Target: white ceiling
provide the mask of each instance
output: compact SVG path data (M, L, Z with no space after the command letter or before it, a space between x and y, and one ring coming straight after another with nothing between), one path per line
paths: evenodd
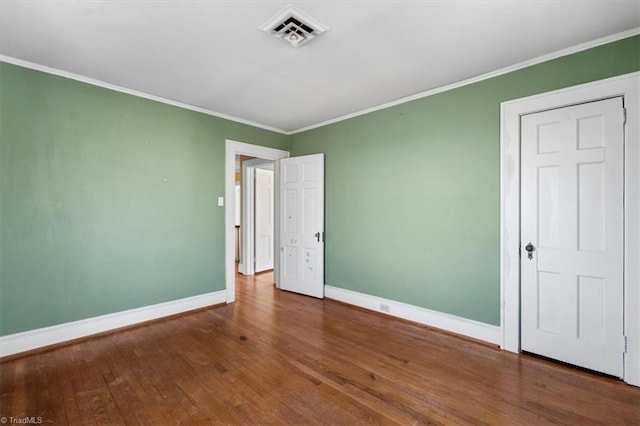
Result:
M290 2L331 29L297 50L257 29L289 2L281 1L1 1L0 5L0 54L164 98L284 131L292 131L363 110L401 98L480 75L583 43L640 27L640 2L604 0L464 1L297 1Z

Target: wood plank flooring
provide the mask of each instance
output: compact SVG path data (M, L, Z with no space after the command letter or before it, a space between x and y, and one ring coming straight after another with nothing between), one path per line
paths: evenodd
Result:
M640 389L607 377L527 355L515 355L481 343L328 300L323 301L280 291L271 286L271 274L238 278L236 304L198 311L4 362L0 366L0 417L41 417L44 424L140 424L159 425L182 424L329 424L333 425L408 424L574 424L640 425Z

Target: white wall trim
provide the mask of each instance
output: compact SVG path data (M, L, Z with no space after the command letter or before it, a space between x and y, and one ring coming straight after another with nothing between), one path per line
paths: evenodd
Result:
M86 319L8 335L0 337L0 357L8 356L96 334L121 328L156 319L213 305L225 303L225 291L218 291L162 303L100 316Z
M640 27L584 43L512 65L507 67L457 82L425 91L376 106L351 113L318 123L292 130L286 133L290 135L299 133L347 120L356 117L395 106L455 89L512 72L558 58L590 49L599 46L617 41L640 34Z
M498 345L501 340L501 331L499 327L464 318L392 300L386 299L328 285L325 285L325 297L370 310L422 324ZM383 312L380 308L381 304L389 305L389 312Z
M235 155L244 155L274 161L274 196L275 220L274 239L275 247L279 247L279 203L278 185L279 173L279 159L288 158L290 152L231 140L226 140L225 181L225 199L225 267L226 301L230 303L235 302L235 203L231 201L235 195ZM279 283L279 250L275 250L274 255L274 282Z
M171 100L76 74L4 55L0 55L0 62L4 62L67 78L148 99L240 123L287 135L292 135L339 122L380 110L388 108L472 84L548 61L634 36L640 34L640 27L604 37L544 55L484 74L457 82L432 89L369 108L344 115L297 129L285 130L220 113L199 107Z
M506 350L514 352L520 351L520 164L520 115L616 96L623 96L627 115L627 123L625 127L625 231L624 277L625 294L624 325L628 342L624 366L624 381L640 387L640 171L640 71L620 76L502 103L501 108L501 191L500 201L501 217L500 279L501 283L501 321L503 333L501 347Z
M289 132L273 127L207 109L200 107L180 102L110 83L42 65L4 55L0 55L0 62L8 63L30 69L66 78L88 84L135 96L192 111L197 112L235 122L283 134L289 134Z

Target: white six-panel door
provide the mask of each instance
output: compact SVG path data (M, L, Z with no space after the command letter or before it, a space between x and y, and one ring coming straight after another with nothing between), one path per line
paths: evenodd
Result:
M622 378L623 372L623 194L624 158L622 97L604 100L522 116L521 239L521 337L521 349Z
M294 157L280 160L280 201L281 205L280 248L280 285L282 289L320 298L324 297L324 153L304 156Z

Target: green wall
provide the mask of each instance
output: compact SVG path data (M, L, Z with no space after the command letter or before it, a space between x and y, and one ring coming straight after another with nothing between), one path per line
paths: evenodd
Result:
M503 101L639 70L640 37L633 37L484 81L289 137L268 131L0 62L0 336L224 289L224 209L216 206L216 197L223 195L225 138L289 150L295 155L326 152L326 283L336 286L446 312L491 324L499 324L499 105Z
M287 136L0 62L0 336L224 289L224 209L217 206L217 197L224 195L225 138L283 149L289 147Z
M456 89L298 134L292 137L290 148L292 156L321 152L326 153L326 235L325 280L327 284L432 309L499 326L500 319L499 294L500 102L640 70L640 37L636 36Z

